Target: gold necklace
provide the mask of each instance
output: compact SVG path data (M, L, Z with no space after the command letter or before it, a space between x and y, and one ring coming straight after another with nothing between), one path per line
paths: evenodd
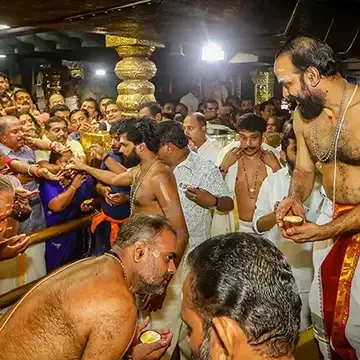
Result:
M124 275L124 279L127 284L127 279L128 281L126 274L124 266L120 258L117 257L109 253L105 253L104 255L110 257L114 259L121 265Z
M260 157L258 166L254 177L254 182L253 180L254 186L252 187L250 187L249 180L247 174L247 172L245 166L244 157L241 157L243 167L246 181L247 185L248 193L251 199L253 199L255 196L256 189L257 185L257 181L260 167L262 161L261 157Z
M150 171L157 163L161 162L158 158L157 156L153 161L150 166L147 170L143 177L138 180L141 174L141 170L140 166L139 169L133 178L133 183L131 187L130 196L130 216L133 215L135 204L136 196L139 189L143 183L146 177Z

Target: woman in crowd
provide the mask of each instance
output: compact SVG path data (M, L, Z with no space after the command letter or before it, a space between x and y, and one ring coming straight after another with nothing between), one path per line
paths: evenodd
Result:
M65 172L63 180L61 183L54 181L44 181L40 187L40 194L43 204L47 226L53 226L78 218L82 215L83 203L84 201L92 198L94 188L94 184L91 177L80 173L69 172ZM75 231L54 237L46 242L45 258L46 262L47 272L85 256L90 252L89 246L90 240L87 235L89 233L86 228ZM68 151L61 155L55 152L51 152L49 163L57 165L64 166L71 160L72 152Z

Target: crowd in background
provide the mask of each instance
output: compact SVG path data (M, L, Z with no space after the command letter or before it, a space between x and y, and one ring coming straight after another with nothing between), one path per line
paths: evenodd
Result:
M7 76L0 73L0 151L1 162L0 193L7 192L9 196L3 200L2 237L9 240L0 242L0 265L0 294L40 277L67 263L92 255L100 255L109 250L114 242L119 228L132 214L131 187L107 184L69 165L76 158L92 166L118 174L139 164L140 160L135 148L139 143L138 137L145 143L158 142L152 151L174 171L183 213L189 233L188 249L192 249L213 235L237 231L264 234L282 250L292 266L303 299L302 329L310 324L308 297L313 274L311 248L293 243L293 247L286 246L277 228L274 212L276 206L287 193L296 156L296 139L292 127L292 113L295 105L275 97L254 106L251 100L240 99L236 96L229 96L220 104L215 98L199 99L190 92L177 103L167 102L162 106L155 102L141 104L137 119L124 119L116 100L105 96L98 101L93 98L84 99L77 108L72 102L70 109L62 95L56 93L50 97L47 111L39 112L29 92L21 88L13 89ZM27 248L29 241L27 234L76 219L95 209L97 213L93 219L91 227L56 236L41 244ZM84 133L107 131L111 137L111 150L108 154L101 146L94 144L87 149L82 147ZM326 197L319 187L307 206L314 222L326 212ZM130 133L137 134L133 140L125 137ZM131 149L127 150L127 141Z

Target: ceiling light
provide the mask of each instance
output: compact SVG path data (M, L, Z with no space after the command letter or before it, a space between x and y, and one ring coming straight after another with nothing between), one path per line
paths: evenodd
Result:
M9 29L10 27L10 26L2 24L0 24L0 30Z
M202 50L202 60L205 61L223 61L225 58L225 53L219 45L212 43L208 43L210 44L205 45Z
M6 55L2 54L0 54L0 60L2 58L6 58Z
M96 69L95 74L97 76L105 76L106 74L106 70L104 69Z

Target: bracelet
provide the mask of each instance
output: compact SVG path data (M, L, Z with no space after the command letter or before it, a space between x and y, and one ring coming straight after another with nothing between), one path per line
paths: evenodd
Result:
M33 176L34 175L30 173L31 168L33 167L37 167L37 165L33 164L29 165L29 166L27 171L29 176Z
M5 157L5 164L10 167L12 162L15 160L16 160L18 159L8 158L10 157Z
M77 191L77 188L71 184L69 187L75 191Z

